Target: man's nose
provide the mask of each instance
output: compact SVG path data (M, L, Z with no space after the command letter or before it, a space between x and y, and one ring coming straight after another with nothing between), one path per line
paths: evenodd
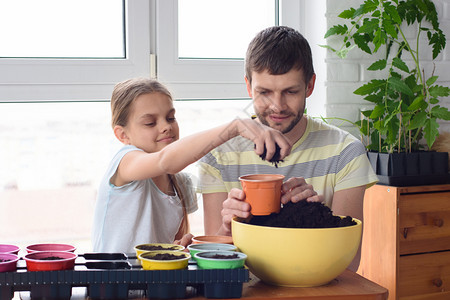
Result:
M273 111L277 113L283 111L285 107L285 102L282 94L278 93L274 93L270 99L270 106L269 108Z

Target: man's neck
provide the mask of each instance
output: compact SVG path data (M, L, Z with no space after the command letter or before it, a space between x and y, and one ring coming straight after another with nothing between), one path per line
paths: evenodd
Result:
M307 124L307 117L308 116L304 115L303 116L296 126L290 131L284 135L290 140L291 145L294 145L304 134L306 130Z

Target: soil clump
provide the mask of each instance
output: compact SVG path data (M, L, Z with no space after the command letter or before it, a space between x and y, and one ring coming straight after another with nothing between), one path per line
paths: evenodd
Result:
M51 256L47 257L39 258L39 260L59 260L63 259L62 257L54 256Z
M169 247L166 246L166 247L159 245L143 245L138 247L140 248L138 249L143 250L149 251L160 250L176 250L179 248L175 246Z
M171 254L169 253L159 253L151 257L149 257L149 259L158 260L174 260L184 258L184 256Z
M234 259L239 258L239 255L238 254L226 255L218 254L216 254L207 258L222 259Z
M282 207L279 213L274 213L267 216L253 216L249 223L253 225L289 228L329 228L342 227L356 225L356 222L352 220L352 217L348 216L342 218L338 216L334 216L330 208L319 202L314 202L300 201L296 203L289 202Z
M284 161L280 159L281 155L280 150L281 152L281 149L279 145L275 143L275 145L276 149L274 154L270 160L268 161L271 162L277 169L278 167L278 163L282 162ZM265 159L267 152L266 146L264 144L264 150L262 154L260 155L259 155L261 159L265 160ZM256 144L255 147L256 149Z

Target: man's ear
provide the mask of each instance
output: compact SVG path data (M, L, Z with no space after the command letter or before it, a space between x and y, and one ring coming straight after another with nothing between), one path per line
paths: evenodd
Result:
M252 97L252 95L251 84L247 77L246 76L244 77L247 89L247 90L249 97L253 98Z
M114 126L113 130L116 137L119 141L126 145L130 143L129 138L124 128L125 127L119 126L121 125L118 125Z
M313 74L313 75L307 85L306 93L306 97L309 97L311 95L313 91L315 86L316 74Z

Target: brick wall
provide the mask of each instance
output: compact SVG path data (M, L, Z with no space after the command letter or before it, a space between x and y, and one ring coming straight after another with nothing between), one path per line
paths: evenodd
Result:
M364 108L371 107L369 102L363 100L361 96L353 94L353 91L371 79L376 78L381 74L376 71L366 71L367 67L373 62L373 57L368 60L369 55L354 47L346 59L341 59L329 50L326 55L327 75L325 84L327 93L326 112L326 117L339 117L349 119L355 121L359 119L359 111ZM450 86L450 46L448 41L447 45L443 52L432 62L432 57L430 51L423 51L421 56L423 60L422 66L427 74L430 75L435 64L435 75L439 76L439 85ZM364 1L360 0L349 0L345 1L335 0L327 0L326 16L328 28L336 24L343 24L344 20L337 17L340 12L351 7L357 8ZM440 26L449 41L450 38L450 2L445 0L433 0L438 11ZM333 123L357 135L357 130L345 124L333 121ZM445 131L450 131L450 121L442 121L439 128L440 132ZM334 48L341 44L334 38L327 38L327 43ZM441 101L444 106L450 109L450 96ZM411 37L415 35L415 30L408 30L407 35ZM426 36L422 33L423 43L427 44ZM377 54L381 59L383 51Z

